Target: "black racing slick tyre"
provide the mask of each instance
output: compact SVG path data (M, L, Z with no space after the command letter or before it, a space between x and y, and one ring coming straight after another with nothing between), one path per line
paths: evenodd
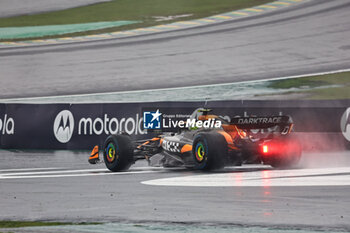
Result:
M263 163L266 164L270 165L275 168L280 168L284 169L293 168L297 166L298 165L301 158L302 152L302 147L300 142L297 138L293 137L284 137L286 138L276 139L272 143L279 149L273 153L262 157Z
M228 152L227 145L225 138L221 134L214 132L204 132L196 135L194 138L192 149L192 154L194 162L194 169L201 170L211 170L220 169L224 167Z
M125 135L112 135L106 138L104 145L104 161L106 165L107 168L111 171L115 172L128 170L130 166L134 163L133 154L133 144L129 136Z

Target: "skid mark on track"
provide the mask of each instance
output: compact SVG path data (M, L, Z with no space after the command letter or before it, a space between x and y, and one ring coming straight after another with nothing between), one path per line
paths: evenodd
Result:
M184 186L215 187L244 186L264 187L275 186L341 186L350 186L350 167L339 167L337 168L300 169L290 170L273 170L251 171L247 170L246 172L241 171L203 175L199 175L180 177L169 178L152 180L141 182L143 184L150 185L173 186Z

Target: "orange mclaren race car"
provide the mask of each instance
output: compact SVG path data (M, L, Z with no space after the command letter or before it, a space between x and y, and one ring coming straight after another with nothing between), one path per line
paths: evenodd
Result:
M215 121L215 125L207 123L208 127L193 127L182 130L176 133L164 133L149 140L133 141L130 136L125 134L113 135L107 137L103 146L103 159L108 169L115 172L126 170L136 161L140 159L146 159L150 166L160 166L169 167L184 166L190 168L201 170L211 170L233 165L237 166L246 163L261 163L270 165L274 167L290 167L295 165L299 162L302 152L301 144L292 134L293 123L290 116L246 117L239 117L233 118L229 121L220 116L208 114L212 111L208 109L198 109L192 115L202 126L204 121ZM99 146L95 146L89 159L90 164L100 163Z

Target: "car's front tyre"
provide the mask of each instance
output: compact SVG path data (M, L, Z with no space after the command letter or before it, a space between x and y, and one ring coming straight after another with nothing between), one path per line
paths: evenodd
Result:
M221 134L214 132L204 132L197 134L194 138L192 149L192 154L194 162L194 169L201 170L209 170L220 169L225 166L225 160L227 156L227 144L225 138Z
M104 161L106 165L106 166L109 170L114 172L128 170L130 166L134 163L133 156L133 144L129 136L125 135L112 135L106 138L104 145Z

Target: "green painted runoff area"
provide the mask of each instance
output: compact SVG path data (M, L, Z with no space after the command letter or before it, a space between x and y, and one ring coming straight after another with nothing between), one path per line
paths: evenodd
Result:
M110 22L98 22L94 23L74 24L55 25L39 26L15 27L8 27L0 28L0 39L28 38L48 36L51 35L59 35L69 33L81 32L86 31L115 27L126 25L130 24L139 23L138 21L114 21Z
M69 225L73 225L77 226L78 225L98 225L102 223L90 222L91 223L82 222L77 223L67 222L52 222L34 221L0 221L0 229L3 228L12 228L31 227L50 226L58 226Z
M6 27L43 26L52 25L79 24L101 22L128 21L138 21L139 23L116 26L105 28L98 28L83 32L66 32L66 36L77 36L126 30L152 26L168 23L181 20L188 20L201 18L232 11L264 4L269 2L273 2L273 0L180 0L112 0L114 1L100 3L96 4L59 11L43 13L39 14L18 16L0 19L0 27ZM42 38L51 38L58 37L48 35ZM160 17L163 17L167 19L163 21ZM38 35L32 38L40 38Z
M279 227L257 226L226 225L224 224L220 225L202 224L180 223L106 223L102 224L90 223L80 223L76 224L72 223L65 223L53 222L52 224L49 222L22 222L7 222L2 226L7 226L7 224L14 224L14 226L1 229L1 224L0 227L0 233L3 231L7 233L12 232L35 232L36 229L39 232L69 232L73 233L86 232L94 232L107 233L111 232L148 233L161 233L165 232L172 233L181 233L185 232L198 233L210 233L214 232L219 233L250 233L254 232L267 233L312 233L327 232L322 230L323 228L313 230L306 226L307 227L297 226L299 228L283 226ZM341 226L330 229L327 228L328 232L345 232L346 228ZM28 226L32 228L21 228L19 229L16 227L28 227ZM18 229L9 229L11 228L16 228Z

